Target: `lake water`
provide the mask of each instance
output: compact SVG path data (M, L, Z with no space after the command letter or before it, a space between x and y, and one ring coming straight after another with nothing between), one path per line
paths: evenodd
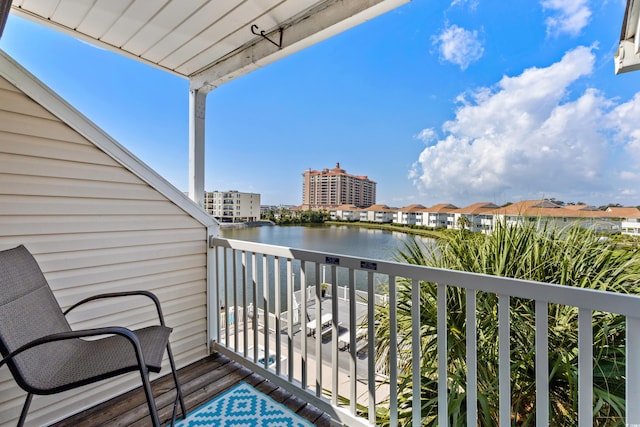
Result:
M240 228L221 228L221 237L296 248L384 260L392 260L398 249L402 249L406 242L415 238L428 245L432 239L414 236L403 233L349 226L325 225L321 226L271 226Z

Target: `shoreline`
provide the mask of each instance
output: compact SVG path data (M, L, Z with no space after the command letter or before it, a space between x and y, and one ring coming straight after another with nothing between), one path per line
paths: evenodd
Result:
M399 225L387 224L366 223L356 222L353 223L337 221L327 221L323 224L330 225L334 225L365 228L401 232L401 233L410 234L437 239L442 239L444 236L442 232L430 230L411 228Z

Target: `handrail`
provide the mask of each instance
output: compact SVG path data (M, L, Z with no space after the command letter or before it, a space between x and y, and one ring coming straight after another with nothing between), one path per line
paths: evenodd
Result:
M327 258L338 259L340 267L356 270L371 271L371 268L363 268L363 263L375 263L375 272L387 275L416 278L423 281L456 285L463 288L509 296L608 312L633 317L640 315L640 296L582 288L481 274L406 264L397 262L354 257L349 255L335 254L236 240L213 237L211 241L211 247L223 247L236 250L254 252L273 256L326 264Z

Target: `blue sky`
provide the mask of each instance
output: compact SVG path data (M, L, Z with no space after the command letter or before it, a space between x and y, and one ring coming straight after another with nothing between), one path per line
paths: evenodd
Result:
M260 192L263 204L301 204L302 173L307 169L333 168L337 161L349 173L367 176L377 182L377 202L399 207L418 202L426 206L445 202L463 206L478 201L505 202L548 197L570 202L640 204L640 72L614 76L613 55L617 46L625 4L624 0L521 0L509 2L481 0L417 0L335 37L233 81L211 92L207 97L206 148L206 189ZM188 81L95 47L10 15L0 47L181 190L187 190L188 152Z

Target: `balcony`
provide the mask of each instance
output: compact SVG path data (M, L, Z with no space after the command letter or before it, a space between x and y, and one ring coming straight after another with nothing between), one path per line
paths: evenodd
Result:
M557 349L549 348L550 314L557 305L574 308L578 313L577 326L578 348L565 350L577 354L577 374L578 416L575 425L588 426L594 425L594 376L603 372L594 368L594 353L603 350L594 346L594 336L601 332L591 327L594 316L603 313L618 313L626 324L626 361L640 359L640 297L585 289L424 267L420 266L227 239L211 238L209 252L212 287L209 293L209 328L213 354L179 370L188 408L193 409L240 381L246 381L317 425L329 425L331 421L351 426L380 425L376 413L387 411L390 425L396 425L407 405L423 408L411 414L411 424L415 426L430 421L447 426L457 408L474 401L481 402L478 356L483 350L478 326L486 315L476 304L479 295L493 294L497 302L495 314L499 330L498 377L499 412L499 425L511 425L514 419L511 397L528 388L534 408L537 425L549 425L550 407L558 403L550 390L550 360ZM141 390L135 390L54 424L58 427L72 425L145 425L146 407ZM529 319L536 336L530 350L535 354L535 384L522 385L511 373L514 365L520 362L510 347L512 303L527 301L535 308L535 318ZM388 334L389 350L383 357L376 353L375 339L377 323L365 321L375 317L375 306L388 307L392 330L398 327L398 291L402 282L411 284L411 307L421 307L411 311L411 345L397 341L395 334ZM420 337L430 327L437 335L437 398L428 402L412 391L421 388L420 361L424 355ZM455 402L451 400L451 371L447 354L448 337L463 335L466 358L464 400ZM161 417L166 421L170 416L173 394L169 376L157 379L153 385ZM623 377L627 402L637 402L640 397L640 364L627 362ZM419 286L421 282L434 283L437 308L429 325L423 323L425 302ZM447 289L458 289L467 297L461 313L448 312ZM389 371L381 370L382 362L399 360L402 352L411 352L410 378L401 382L402 368L396 363L389 363ZM627 405L623 410L627 426L640 422L640 410L637 405ZM453 315L465 317L466 331L452 330L449 320ZM478 410L466 412L466 425L479 425L481 405ZM329 283L323 290L319 283Z

